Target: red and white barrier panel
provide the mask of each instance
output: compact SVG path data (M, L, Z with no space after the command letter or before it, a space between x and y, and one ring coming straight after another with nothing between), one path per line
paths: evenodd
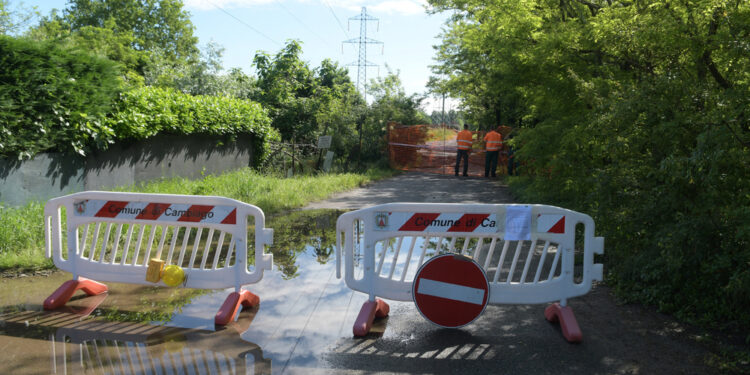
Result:
M585 294L591 289L593 281L602 279L602 264L594 264L594 254L603 254L603 237L594 237L594 222L588 215L556 207L541 205L391 203L350 212L340 216L337 222L337 276L341 278L341 266L345 267L345 279L348 287L369 295L369 302L363 306L354 328L354 335L366 335L375 317L388 315L388 304L378 297L400 301L414 301L423 316L437 325L448 327L460 327L477 319L484 311L487 304L518 304L558 302L549 306L545 313L548 320L561 322L565 338L572 342L580 341L582 336L567 299ZM583 256L576 262L576 225L583 225Z
M210 289L235 288L235 292L228 296L214 320L218 324L227 324L241 307L259 304L259 297L240 287L259 281L265 269L271 269L272 255L264 251L273 241L273 230L265 227L265 216L258 207L228 198L199 196L104 192L89 191L51 199L45 207L45 225L47 256L52 257L57 267L73 274L73 279L65 283L44 302L45 309L53 309L64 305L79 288L90 295L106 292L108 288L100 281ZM255 230L254 243L248 244L248 217L252 217ZM247 262L250 254L254 257L254 262ZM63 215L66 224L63 232Z

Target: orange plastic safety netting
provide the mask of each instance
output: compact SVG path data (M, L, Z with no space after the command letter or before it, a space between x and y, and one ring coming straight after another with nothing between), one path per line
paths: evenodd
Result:
M457 145L456 138L458 130L449 127L429 125L403 125L391 122L388 126L388 149L389 161L392 168L403 170L414 170L423 172L445 174L454 174L457 154ZM484 176L485 164L485 152L483 146L484 132L473 132L473 144L468 160L468 176ZM499 155L497 174L504 174L507 163L506 151L502 150ZM459 173L463 173L463 160L459 168Z

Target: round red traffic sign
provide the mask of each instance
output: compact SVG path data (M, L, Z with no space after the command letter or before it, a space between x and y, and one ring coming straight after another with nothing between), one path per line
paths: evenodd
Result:
M447 254L432 258L421 266L416 274L412 288L412 294L417 308L426 319L440 326L448 328L457 328L470 323L483 313L489 300L489 284L484 271L477 263L470 258L454 254Z

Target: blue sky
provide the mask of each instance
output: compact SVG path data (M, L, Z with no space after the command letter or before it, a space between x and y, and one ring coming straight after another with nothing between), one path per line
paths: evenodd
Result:
M223 63L224 68L238 67L252 74L252 59L258 49L273 54L289 39L299 39L303 44L304 59L313 67L317 67L324 58L330 58L342 65L358 61L357 50L353 44L344 44L342 54L342 41L360 37L359 22L348 19L359 15L363 6L367 8L368 14L379 19L379 23L370 21L367 25L367 37L384 42L383 48L379 45L368 45L367 60L378 65L381 77L386 74L385 63L393 70L399 70L406 93L426 93L425 85L430 75L429 65L434 64L432 46L439 43L438 37L447 14L428 15L425 11L425 0L183 0L186 10L190 13L201 47L213 40L224 48ZM52 8L63 10L68 0L27 0L22 2L26 6L34 5L43 14L47 14ZM426 102L424 107L429 112L440 107L438 101L431 99ZM367 70L368 81L378 75L378 69L373 67ZM356 84L357 67L353 66L349 68L352 79ZM451 100L446 103L446 110L455 106ZM19 1L10 1L15 5Z

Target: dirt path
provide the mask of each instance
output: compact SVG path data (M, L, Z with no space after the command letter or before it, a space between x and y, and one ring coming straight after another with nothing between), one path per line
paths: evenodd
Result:
M605 283L597 283L590 293L570 301L585 337L581 344L569 344L563 340L558 327L545 321L543 317L544 305L489 306L481 320L459 330L437 330L422 319L413 307L402 307L388 318L387 329L393 335L339 350L329 358L334 368L359 371L390 371L402 373L454 373L457 368L463 373L554 374L704 374L727 373L707 364L717 358L720 350L715 337L709 339L700 331L679 323L670 317L641 306L619 304ZM354 209L390 202L496 203L515 203L507 187L496 181L479 178L465 178L415 173L407 173L385 180L311 204L308 208L327 208ZM484 346L494 349L491 353L478 355L478 360L471 360L477 350ZM346 339L341 345L351 345Z

